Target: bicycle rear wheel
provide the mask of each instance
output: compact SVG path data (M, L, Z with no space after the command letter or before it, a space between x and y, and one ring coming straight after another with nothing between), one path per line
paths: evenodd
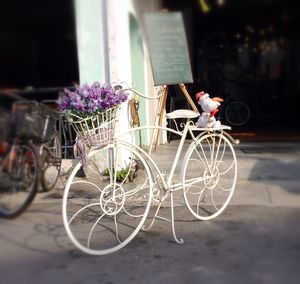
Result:
M151 203L153 185L149 168L139 151L129 145L120 142L116 142L105 147L91 152L85 167L85 177L79 177L78 172L82 166L81 161L77 164L70 175L66 185L63 200L63 217L64 225L68 235L75 246L84 252L95 255L102 255L111 253L116 251L123 247L131 241L141 228L148 214Z
M57 134L48 142L43 146L43 151L41 159L42 159L42 164L43 166L41 172L41 183L42 187L45 192L50 191L55 185L57 181L60 174L61 169L62 153L62 148L61 141L59 135L60 134Z
M225 109L225 118L227 122L231 125L238 126L245 125L249 120L251 116L251 111L248 105L245 103L241 101L233 101L228 104Z
M237 175L237 166L235 153L231 143L223 134L212 133L204 135L188 149L187 153L184 159L182 175L183 189L184 198L187 206L191 213L197 218L203 220L208 220L216 217L224 211L232 197L235 187Z
M38 181L38 157L34 147L30 144L21 142L21 144L15 144L12 146L10 151L2 161L1 169L0 198L0 217L9 218L13 218L21 214L31 203L37 191Z

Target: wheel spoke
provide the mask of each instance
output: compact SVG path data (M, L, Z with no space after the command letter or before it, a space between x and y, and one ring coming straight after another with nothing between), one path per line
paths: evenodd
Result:
M229 167L227 167L229 168L224 171L219 173L220 176L221 174L221 176L226 174L227 173L234 167L235 163L235 161L233 161Z
M203 160L200 153L199 152L197 148L195 148L195 151L197 155L200 159L204 167L209 169L210 167L206 157L205 151L204 151L201 143L199 143L201 149L204 157L205 159L205 163Z
M203 187L192 185L190 185L186 191L186 193L190 194L191 195L195 195L202 194L200 193L204 190L202 189L205 189L205 184ZM188 191L191 189L200 189L200 191L196 192L192 192Z
M220 149L221 143L221 138L220 140L219 138L218 143L216 154L214 159L214 163L213 168L217 167L219 164L219 163L223 158L225 151L225 144L222 149L223 149L220 159L218 161L218 157Z
M117 215L114 215L115 230L115 232L116 238L119 244L122 243L119 237L118 226L117 219Z
M225 188L219 184L218 183L218 187L223 191L227 192L232 190L232 187L228 188Z
M204 187L201 191L198 198L197 203L197 214L199 214L200 201L201 202L205 201L204 200L204 196L202 196L206 193L205 192L206 187Z
M89 208L93 206L98 206L100 205L99 201L98 203L92 203L85 206L81 208L77 211L76 212L69 220L68 224L70 225L73 221L80 213Z
M131 217L138 218L142 217L144 215L142 214L135 215L131 213L124 207L123 209L126 214Z
M102 214L97 220L94 224L89 233L87 243L87 247L90 248L91 248L90 245L90 241L94 230L96 226L105 215L106 214Z
M214 207L216 210L217 212L219 209L216 205L216 204L214 200L213 194L214 190L211 190L211 195L210 193L211 197L212 203Z

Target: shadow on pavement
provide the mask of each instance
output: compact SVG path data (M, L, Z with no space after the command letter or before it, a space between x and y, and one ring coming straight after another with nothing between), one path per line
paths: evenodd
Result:
M300 181L300 160L297 160L290 162L281 161L277 159L265 158L258 158L251 171L248 180L253 181L261 181L262 183L266 183L276 185L280 185L284 189L292 193L300 194L300 188L296 187L292 187L286 182L293 181Z

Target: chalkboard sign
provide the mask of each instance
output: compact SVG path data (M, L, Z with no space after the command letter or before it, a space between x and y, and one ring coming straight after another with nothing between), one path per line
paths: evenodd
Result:
M146 34L146 38L150 56L155 85L168 85L182 83L189 83L193 81L187 44L184 25L183 23L182 14L178 12L160 12L158 13L148 13L144 14L144 21Z

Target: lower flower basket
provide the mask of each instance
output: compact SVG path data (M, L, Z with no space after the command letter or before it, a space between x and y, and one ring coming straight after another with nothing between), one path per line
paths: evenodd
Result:
M117 114L118 107L114 107L107 110L106 111L91 115L87 117L83 118L73 113L68 113L68 120L72 126L76 133L78 139L82 140L88 147L95 146L103 146L109 144L113 139L115 131L115 125Z

